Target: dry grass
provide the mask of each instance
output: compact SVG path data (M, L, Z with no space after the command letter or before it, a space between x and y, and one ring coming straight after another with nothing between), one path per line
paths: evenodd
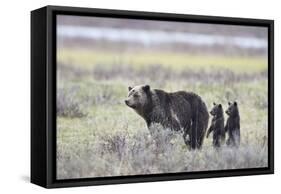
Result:
M238 149L234 148L230 148L225 146L218 150L214 149L211 145L205 146L199 151L189 151L183 142L181 135L177 134L173 134L162 129L160 133L157 135L158 143L155 143L155 139L150 137L145 128L138 133L134 134L126 132L119 132L111 134L102 134L98 135L81 133L88 136L85 140L80 142L76 140L77 136L73 140L70 145L65 146L65 142L59 141L57 157L58 165L58 171L57 178L62 179L88 177L98 177L143 174L164 173L199 171L205 171L227 169L256 168L267 166L267 147L260 144L247 144L244 142Z
M200 65L192 70L193 64L185 61L186 66L174 65L173 59L168 56L158 57L158 59L168 59L169 63L154 65L149 64L144 66L140 65L133 66L137 63L124 63L114 60L114 56L104 53L104 58L96 55L90 56L86 53L75 52L61 55L60 59L63 64L58 64L58 92L57 101L58 105L57 130L57 179L129 175L159 173L200 171L226 169L267 167L267 131L268 127L267 112L268 101L267 96L267 71L264 65L265 61L251 58L239 61L233 61L238 67L230 68L226 65L222 68L217 68L226 61L232 61L231 57L220 62L216 68L208 66L210 58L199 59ZM150 84L152 88L160 88L170 92L179 90L192 91L200 95L210 109L213 102L222 103L225 109L228 101L238 100L241 117L241 146L237 149L223 146L219 151L213 148L211 138L205 140L202 150L192 151L188 150L180 134L175 134L156 125L157 132L156 137L158 144L150 135L143 120L132 110L125 106L124 99L127 94L127 85L144 84ZM206 66L213 71L204 71L198 67ZM246 61L252 63L243 71ZM143 58L150 59L139 54L135 60Z

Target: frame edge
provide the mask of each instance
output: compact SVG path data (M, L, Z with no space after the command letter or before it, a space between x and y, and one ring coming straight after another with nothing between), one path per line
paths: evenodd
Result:
M46 88L46 69L45 71L46 63L46 6L37 10L31 11L31 161L30 176L31 174L30 182L45 187L46 187L46 171L47 173L46 159L47 155L46 150Z

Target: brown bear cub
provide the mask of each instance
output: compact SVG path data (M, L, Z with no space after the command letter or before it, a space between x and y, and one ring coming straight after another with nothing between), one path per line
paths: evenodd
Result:
M174 131L178 131L183 132L184 141L187 146L192 149L201 148L204 138L208 124L209 115L206 106L201 97L194 93L190 92L181 91L169 93L162 90L157 89L153 89L148 85L141 85L133 87L129 87L128 95L124 103L131 108L145 120L148 128L152 134L153 128L153 124L160 124L163 128L167 128Z
M229 106L227 110L226 111L227 116L228 114L228 118L226 123L225 130L228 134L228 139L226 143L229 146L234 146L238 147L240 144L240 118L238 106L237 102L231 103L232 102L228 102Z
M212 120L211 125L207 132L207 138L212 131L213 133L213 145L215 148L219 148L224 141L225 139L224 119L224 118L222 105L220 104L213 103L214 106L210 112L210 113L213 117Z

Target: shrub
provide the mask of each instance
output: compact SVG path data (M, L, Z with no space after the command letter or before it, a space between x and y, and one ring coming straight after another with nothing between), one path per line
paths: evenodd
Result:
M74 87L73 87L69 89L63 89L59 88L57 91L57 116L70 117L82 117L87 115L87 113L85 111L85 107L84 109L83 104L80 100L79 102L79 98L77 97L78 89Z
M91 136L89 142L83 142L76 141L64 146L58 145L58 178L80 178L102 176L113 176L143 174L183 172L230 169L249 168L263 167L267 165L267 148L255 143L247 145L243 143L239 148L230 148L224 145L218 150L213 148L211 144L203 146L202 150L189 151L185 145L180 134L171 132L167 129L158 130L158 126L156 126L156 132L152 137L145 129L140 131L136 134L132 134L122 131L115 132L111 134L106 133L102 134L98 134Z

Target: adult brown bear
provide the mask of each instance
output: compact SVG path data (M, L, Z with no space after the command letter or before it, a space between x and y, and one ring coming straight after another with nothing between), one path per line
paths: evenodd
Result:
M168 128L175 131L183 131L183 137L185 142L188 147L192 149L201 148L204 138L208 124L209 116L206 105L199 95L191 92L180 91L171 93L166 92L162 90L156 89L151 89L149 85L141 85L133 87L128 87L129 91L127 99L125 101L126 105L135 110L146 122L149 129L153 123L161 124L164 128Z

